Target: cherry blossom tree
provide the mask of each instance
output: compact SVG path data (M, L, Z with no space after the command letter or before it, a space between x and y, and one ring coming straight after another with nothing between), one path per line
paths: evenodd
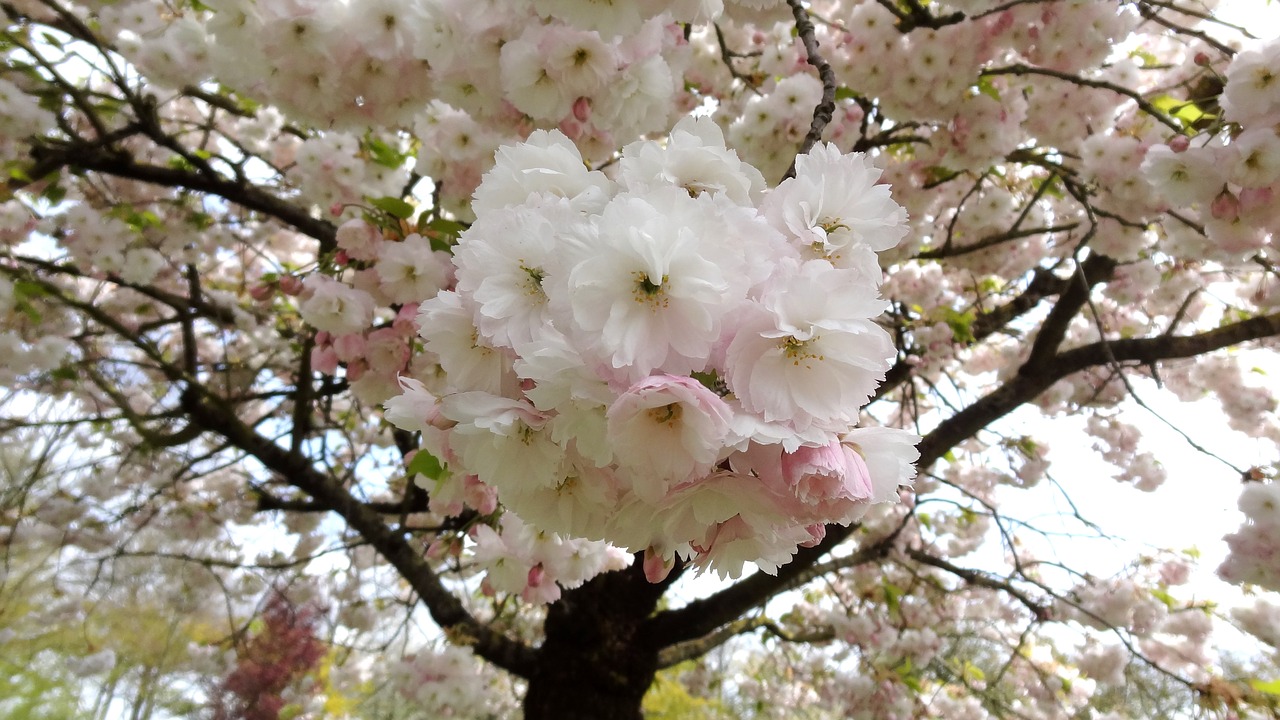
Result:
M1053 453L1082 431L1121 484L1158 494L1171 457L1144 437L1156 396L1215 405L1232 431L1272 443L1263 457L1222 457L1203 494L1238 499L1245 519L1218 574L1248 590L1280 590L1280 486L1273 482L1278 403L1255 359L1279 337L1280 44L1219 18L1215 0L665 0L607 3L578 0L88 0L0 0L6 27L0 37L0 382L6 389L1 534L7 563L0 626L11 640L147 602L180 618L184 686L215 688L211 717L249 703L255 716L358 717L375 706L410 717L638 718L649 714L760 717L1126 718L1177 707L1217 717L1265 716L1280 697L1266 654L1280 651L1280 604L1264 598L1226 610L1188 586L1197 552L1153 549L1105 577L1056 556L1065 544L1008 500L1051 484L1065 502L1099 489ZM120 660L104 635L80 670L109 684ZM1173 426L1188 451L1210 454L1198 428ZM1074 532L1097 533L1078 512Z

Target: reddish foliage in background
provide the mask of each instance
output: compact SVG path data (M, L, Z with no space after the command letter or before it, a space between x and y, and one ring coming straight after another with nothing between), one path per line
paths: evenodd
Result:
M216 690L213 697L213 720L277 720L286 703L283 694L287 688L316 668L327 647L317 636L315 628L319 610L313 607L298 607L282 594L274 591L261 615L262 629L237 647L237 664Z

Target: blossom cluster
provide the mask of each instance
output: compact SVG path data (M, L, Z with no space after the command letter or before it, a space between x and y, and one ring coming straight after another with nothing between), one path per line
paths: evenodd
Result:
M1275 130L1280 120L1280 76L1274 71L1280 61L1280 39L1238 52L1226 70L1221 104L1224 117L1242 129L1228 137L1226 133L1192 141L1178 135L1166 145L1153 146L1147 153L1141 169L1172 209L1198 209L1210 244L1205 250L1219 260L1240 260L1266 247L1280 230L1280 212L1275 199L1280 191L1280 137Z
M895 246L905 232L905 217L867 157L823 145L796 159L796 176L767 191L761 174L725 147L721 129L707 118L678 123L666 142L640 141L625 147L611 176L587 168L573 143L558 131L533 133L526 143L502 148L475 195L476 220L454 248L456 284L421 303L417 321L425 348L444 372L442 378L402 378L403 394L387 402L389 420L404 429L423 432L423 447L446 462L455 476L473 476L496 489L503 506L540 531L596 540L645 554L651 580L663 578L678 557L736 578L747 561L770 571L824 536L824 524L854 522L871 503L897 500L897 487L914 476L915 435L887 428L859 427L859 410L871 397L895 354L894 343L874 319L885 310L877 252Z
M1273 590L1280 590L1280 484L1250 482L1244 488L1238 502L1238 508L1246 515L1246 523L1236 532L1225 537L1231 552L1216 572L1224 579L1235 584L1247 583Z

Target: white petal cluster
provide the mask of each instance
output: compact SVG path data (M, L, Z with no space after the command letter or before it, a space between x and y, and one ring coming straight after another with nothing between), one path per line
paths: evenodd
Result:
M797 176L769 192L760 173L725 147L722 132L708 118L683 120L664 142L642 141L626 146L612 177L587 168L572 142L558 131L533 133L525 144L502 149L475 193L476 220L455 247L456 287L423 302L418 319L422 338L445 372L439 401L408 384L387 418L408 430L444 429L440 450L451 471L495 487L504 506L539 532L600 541L648 555L646 570L655 580L679 558L735 578L749 561L770 572L788 561L799 545L820 541L826 524L853 522L873 502L896 501L898 487L914 477L915 435L883 428L857 428L858 416L896 355L890 336L875 320L884 310L876 252L894 247L905 233L905 215L866 158L823 145L797 161ZM550 570L540 565L528 573L527 595L540 598ZM518 589L523 575L496 584Z

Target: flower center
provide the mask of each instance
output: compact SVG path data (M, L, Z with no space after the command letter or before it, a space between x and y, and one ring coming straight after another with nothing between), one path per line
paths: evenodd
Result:
M800 366L803 362L806 368L812 367L810 361L816 360L820 362L825 359L824 355L813 352L810 348L816 338L805 341L798 340L793 336L789 336L783 340L781 347L786 358L792 361L794 366Z
M649 409L646 414L657 423L673 426L680 420L683 411L682 406L678 403L671 403L666 405Z

